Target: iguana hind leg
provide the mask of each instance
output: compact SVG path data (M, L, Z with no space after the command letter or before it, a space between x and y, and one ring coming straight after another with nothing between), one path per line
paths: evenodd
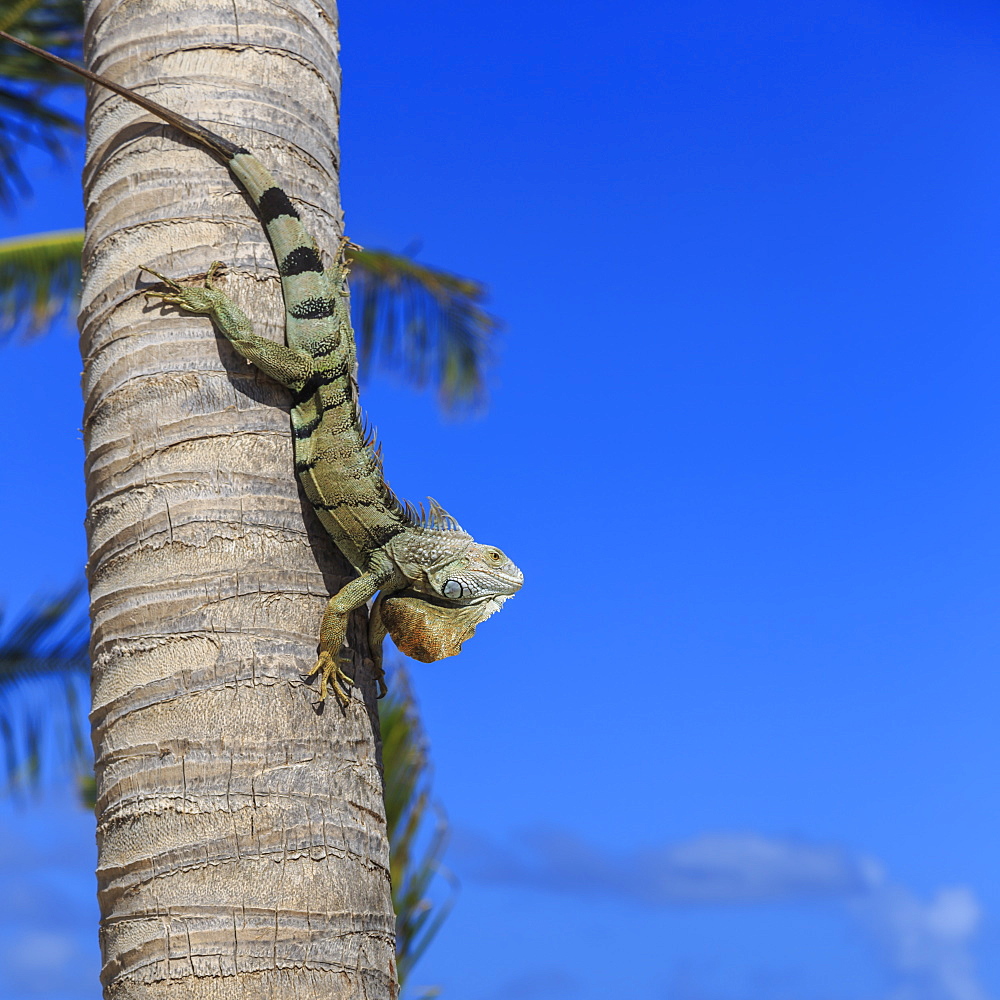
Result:
M378 699L384 698L387 693L387 686L385 680L385 672L383 666L383 643L387 633L387 629L383 621L381 612L385 591L382 591L376 599L369 613L369 647L373 662L373 671L378 687Z
M185 311L209 316L238 352L267 375L280 383L297 391L303 387L314 370L312 358L306 352L274 342L253 333L251 323L243 311L228 296L213 287L213 282L223 263L217 261L212 263L204 286L182 286L176 281L144 266L141 269L155 276L167 286L167 290L145 289L145 295L179 307Z

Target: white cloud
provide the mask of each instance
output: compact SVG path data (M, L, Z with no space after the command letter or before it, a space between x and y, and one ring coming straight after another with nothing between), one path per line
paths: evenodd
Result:
M485 841L465 837L459 844L475 876L482 880L526 884L579 895L623 897L656 905L704 903L743 903L797 901L807 898L840 898L868 890L877 874L869 861L853 857L837 846L767 838L753 834L707 834L673 845L617 856L599 851L567 832L537 831L522 837L523 850L504 849Z
M64 966L78 954L76 944L71 935L39 931L22 934L8 945L10 966L15 969L27 973L44 973Z
M678 843L626 854L603 852L565 831L534 832L523 837L516 848L506 848L466 834L456 839L467 875L480 880L529 886L581 897L611 897L657 906L717 905L835 901L870 934L895 985L887 1000L989 1000L976 974L971 947L982 917L974 892L965 887L943 888L931 900L923 901L905 887L889 882L879 862L835 845L816 844L789 838L771 838L752 833L706 834Z
M771 839L752 834L708 834L670 847L639 853L635 859L646 872L646 893L652 902L765 902L848 895L865 890L869 877L866 867L837 847Z
M981 920L981 910L973 893L966 887L943 888L929 901L923 902L907 889L899 885L883 884L849 907L874 936L886 963L899 981L891 1000L987 1000L987 995L978 981L970 946Z

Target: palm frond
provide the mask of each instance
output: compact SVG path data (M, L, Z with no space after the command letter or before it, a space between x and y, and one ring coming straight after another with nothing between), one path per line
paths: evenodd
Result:
M350 281L354 318L362 370L366 370L372 362L397 371L418 387L434 384L445 409L456 410L481 404L485 401L485 370L490 360L492 341L501 323L483 308L487 290L479 282L419 263L411 257L382 250L351 250L352 266Z
M11 686L44 674L75 672L86 672L89 666L88 653L89 640L86 620L78 610L78 601L83 591L83 584L78 581L53 598L25 612L0 638L0 692ZM0 626L4 618L0 614Z
M379 705L383 752L385 806L390 848L390 862L393 902L396 915L397 969L401 987L453 907L456 880L439 863L448 839L448 826L443 811L430 801L430 768L426 740L404 668L398 665L393 672L390 693ZM451 896L443 903L435 903L428 892L439 876L452 884Z
M89 765L88 748L82 732L81 689L85 684L89 669L89 633L85 616L78 604L84 585L76 583L52 599L26 612L0 635L0 746L8 791L38 782L48 743L54 741L77 771Z
M8 3L0 14L0 29L42 48L69 59L79 58L81 51L83 24L83 6L80 0L14 0L12 4ZM36 57L6 41L0 41L0 78L53 85L81 85L79 79L60 68Z
M0 30L7 31L16 26L19 21L34 7L38 5L38 0L15 0L6 10L0 13Z
M46 331L56 319L73 311L80 284L80 257L83 241L82 230L66 230L0 240L0 342L15 334L32 336Z
M30 186L20 163L20 156L26 144L42 147L58 158L64 155L67 135L82 131L77 120L45 103L54 87L79 84L65 71L25 52L7 41L0 41L0 77L5 83L0 89L0 205L11 209L19 196L29 193ZM34 44L67 58L79 58L82 38L82 4L77 0L14 0L13 4L0 14L0 27Z

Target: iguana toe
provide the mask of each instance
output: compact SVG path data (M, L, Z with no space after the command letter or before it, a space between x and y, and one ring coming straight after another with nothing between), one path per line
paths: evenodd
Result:
M139 269L156 277L162 282L172 289L179 291L181 290L181 286L173 279L160 273L145 265L139 265Z

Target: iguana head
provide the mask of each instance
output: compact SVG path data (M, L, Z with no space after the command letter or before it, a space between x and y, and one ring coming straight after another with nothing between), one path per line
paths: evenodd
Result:
M417 516L414 527L393 539L388 546L389 554L409 582L411 591L454 605L477 604L491 599L512 596L523 585L523 574L505 554L496 547L477 543L431 498L428 512Z
M392 540L388 548L391 557L410 583L406 590L386 597L382 605L383 620L398 648L418 660L428 662L459 653L463 642L474 634L476 626L500 608L523 584L523 574L504 553L495 547L477 543L432 499L429 511L416 516L414 528Z

